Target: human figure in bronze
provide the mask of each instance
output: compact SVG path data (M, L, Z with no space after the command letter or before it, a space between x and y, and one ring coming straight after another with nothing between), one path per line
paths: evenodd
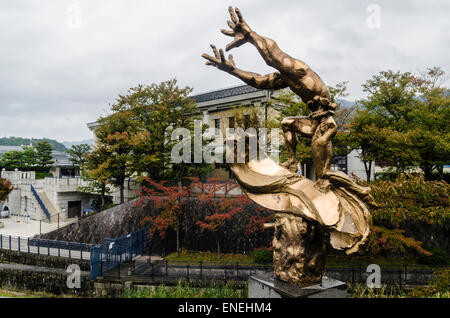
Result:
M231 169L242 190L256 203L275 211L274 223L265 225L274 228L274 236L272 244L274 248L274 274L280 279L300 286L320 282L323 273L326 253L325 242L329 240L333 248L344 251L348 254L356 252L367 240L372 222L370 214L365 204L374 204L368 187L361 187L344 173L331 170L331 161L333 157L332 140L338 129L333 117L336 105L332 102L328 88L319 76L303 61L296 59L281 51L275 41L259 35L250 28L243 18L240 9L229 7L231 21L227 21L231 30L220 30L224 34L234 38L226 47L226 51L249 42L255 46L267 65L275 68L278 72L262 75L237 68L231 53L226 60L223 50L211 45L213 56L203 53L206 63L235 76L250 85L259 89L280 89L288 87L308 105L309 116L288 117L283 119L281 123L288 152L288 160L280 166L269 158L252 161L242 164L231 164ZM296 173L297 169L296 150L298 134L312 139L311 150L317 181L313 182Z
M278 72L262 75L256 73L244 71L237 68L231 53L226 60L223 50L211 45L214 55L203 54L202 57L208 60L205 64L214 66L242 80L249 85L261 89L271 89L275 90L288 87L306 103L310 112L310 116L285 117L281 123L284 135L285 143L288 153L288 160L281 165L294 172L297 171L296 147L298 134L312 139L312 153L314 168L318 181L315 186L326 192L330 186L330 179L345 185L354 192L361 195L368 195L370 188L361 187L355 184L351 178L344 174L331 171L331 161L333 157L332 140L337 131L337 126L332 116L337 104L331 102L329 90L322 80L305 62L294 58L283 52L274 40L259 35L249 27L238 8L229 7L231 21L226 21L231 30L220 30L224 34L235 38L226 47L226 52L247 43L253 44L257 49L267 65L276 68Z

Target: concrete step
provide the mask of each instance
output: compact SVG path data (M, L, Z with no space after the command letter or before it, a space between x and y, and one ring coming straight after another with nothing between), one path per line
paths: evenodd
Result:
M51 217L50 223L58 222L57 221L57 215L59 212L54 206L51 202L45 192L38 192L38 194L49 212ZM60 221L62 220L61 218Z

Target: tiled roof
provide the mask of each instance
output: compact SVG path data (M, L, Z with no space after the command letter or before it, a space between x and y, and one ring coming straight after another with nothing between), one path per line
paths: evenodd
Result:
M260 90L249 85L241 85L239 86L217 90L197 95L192 96L192 97L197 103L220 99L255 92Z
M72 168L73 164L69 159L68 155L66 153L53 151L52 154L52 155L54 162L53 166L60 167L64 167L68 166Z

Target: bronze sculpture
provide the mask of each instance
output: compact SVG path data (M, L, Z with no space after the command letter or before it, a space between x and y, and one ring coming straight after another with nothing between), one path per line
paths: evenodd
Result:
M220 30L223 34L235 38L226 47L226 51L249 42L256 47L266 64L279 71L264 75L244 71L236 67L232 54L226 59L223 50L211 45L214 56L203 54L207 65L212 65L239 78L249 85L261 89L280 89L288 87L306 103L310 112L309 116L284 118L281 123L288 152L288 160L280 166L269 159L251 161L244 164L232 164L231 168L242 190L254 201L265 207L277 211L274 223L265 225L274 228L274 267L275 275L282 280L302 286L319 282L322 278L325 262L328 234L332 246L349 254L358 250L368 237L372 221L366 204L374 204L369 188L360 186L344 173L330 170L333 153L331 141L337 130L337 126L332 116L337 105L331 102L328 88L318 75L303 61L296 59L281 51L275 41L259 35L248 26L239 10L229 7L231 21L227 21L231 30ZM297 134L311 138L313 163L317 178L315 183L295 173L297 169L296 154Z

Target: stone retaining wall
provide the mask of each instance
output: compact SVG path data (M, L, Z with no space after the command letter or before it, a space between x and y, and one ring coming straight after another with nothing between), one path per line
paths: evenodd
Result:
M64 257L51 256L39 254L21 252L10 250L0 249L0 263L11 263L31 265L36 266L40 266L52 268L58 268L65 269L71 264L75 264L79 265L82 271L90 271L90 261L86 260L82 260Z

